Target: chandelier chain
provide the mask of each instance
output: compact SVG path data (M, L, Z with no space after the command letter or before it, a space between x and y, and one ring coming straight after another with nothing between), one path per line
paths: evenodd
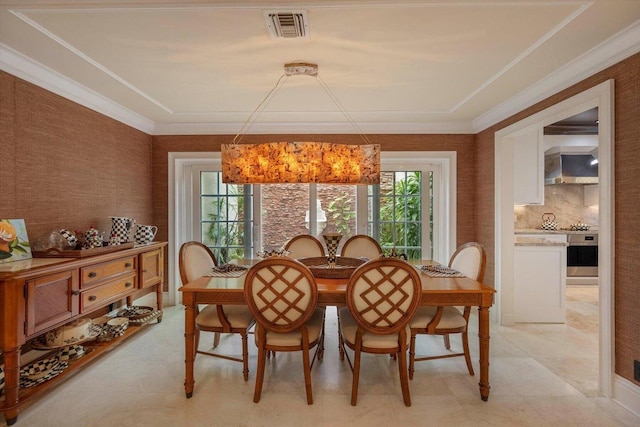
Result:
M262 112L268 105L289 77L286 71L279 78L274 86L256 107L244 123L240 130L233 139L232 145L238 144L244 137L245 133L256 120ZM354 119L343 106L328 86L318 74L310 75L315 78L326 94L355 129L359 134L362 140L367 144L371 144L371 142Z

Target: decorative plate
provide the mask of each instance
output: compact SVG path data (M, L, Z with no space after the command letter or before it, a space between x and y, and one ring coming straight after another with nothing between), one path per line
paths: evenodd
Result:
M80 345L73 345L61 348L54 356L61 361L65 361L77 359L84 355L84 347Z
M222 265L212 267L212 271L214 272L223 273L229 272L244 271L248 270L248 267L234 264L226 263L228 264L220 264Z
M117 317L126 317L130 320L134 320L138 318L144 317L148 315L154 311L154 307L142 306L126 306L117 312Z
M55 368L51 370L44 376L34 380L26 377L20 377L20 388L27 388L35 386L55 377L64 371L68 366L68 362L64 361L60 361L60 362Z
M291 252L287 250L283 249L274 249L276 250L265 251L261 251L256 254L259 258L267 258L277 256L287 256L291 254Z
M48 375L51 371L58 370L63 362L54 357L50 359L43 359L36 362L30 364L24 367L20 371L20 378L27 378L31 380L37 380Z
M140 306L129 306L122 309L118 312L117 317L127 317L130 324L142 324L156 319L164 313L160 310L153 309L152 307Z
M456 270L440 264L431 264L429 265L423 265L419 268L422 272L432 277L464 277L464 274Z

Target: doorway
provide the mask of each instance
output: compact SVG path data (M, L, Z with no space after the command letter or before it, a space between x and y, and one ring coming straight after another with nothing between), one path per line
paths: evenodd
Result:
M514 201L513 172L514 150L511 136L522 129L537 126L541 129L546 126L586 110L597 107L599 112L599 177L600 189L599 202L600 240L598 294L600 304L599 311L599 357L598 380L600 392L606 396L612 396L613 360L614 339L613 332L613 291L614 287L613 264L613 212L614 208L613 189L614 178L613 163L613 80L609 80L564 101L526 118L497 132L495 138L495 248L496 270L495 284L497 291L495 310L498 322L503 325L514 325Z

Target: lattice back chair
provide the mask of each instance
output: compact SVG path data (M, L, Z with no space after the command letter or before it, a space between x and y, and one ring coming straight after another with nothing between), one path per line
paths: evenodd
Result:
M351 404L356 405L362 353L390 354L397 359L403 399L406 406L411 406L411 402L407 374L407 352L411 335L408 323L417 310L421 296L421 281L416 269L404 261L390 258L378 258L359 266L352 275L347 286L347 306L340 309L339 319L343 345L354 351L353 365L346 348L343 347L353 373Z
M325 255L325 251L321 242L313 236L304 234L295 236L292 238L285 244L284 249L290 252L289 256L295 259L309 257L320 257Z
M316 359L322 359L324 332L324 310L316 307L317 299L317 286L311 271L302 263L287 257L271 257L259 262L252 267L247 274L244 287L245 299L250 310L256 319L255 340L258 350L258 363L254 395L254 402L259 402L263 385L267 354L271 351L302 351L307 401L309 405L313 403L310 372ZM311 360L310 349L317 347Z
M375 259L380 257L382 253L382 248L376 240L367 235L354 235L347 240L344 244L341 251L341 256L355 258L365 257L370 260Z
M469 374L473 377L474 371L469 350L468 335L468 323L472 307L467 306L462 309L451 306L444 307L420 307L411 322L411 338L409 372L409 377L413 379L415 362L420 361L461 356L465 357ZM468 277L480 282L483 280L486 266L486 253L483 246L476 242L467 242L459 247L452 256L449 262L449 267L458 271ZM446 349L451 350L449 334L461 333L462 347L462 352L420 357L415 358L416 334L443 335Z
M243 363L243 380L248 381L248 342L247 335L250 328L254 325L255 321L248 308L244 306L207 305L202 310L198 309L196 320L195 354L203 354ZM183 244L179 251L179 269L181 280L183 285L188 283L211 272L213 267L217 265L216 257L206 245L196 241L190 241ZM242 340L242 357L240 358L212 352L199 350L200 331L214 332L213 349L219 345L220 333L235 333L240 335Z

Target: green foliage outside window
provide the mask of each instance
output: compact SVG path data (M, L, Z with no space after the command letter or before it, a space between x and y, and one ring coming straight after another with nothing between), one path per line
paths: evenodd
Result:
M212 248L218 260L219 264L228 262L233 259L242 259L244 256L244 238L243 221L245 212L244 205L244 197L237 196L238 192L236 186L229 186L230 193L228 197L222 196L211 202L213 208L213 213L206 214L210 221L205 232L205 236L207 240L206 244ZM237 203L227 203L230 195Z
M344 194L337 197L329 203L327 210L332 221L336 228L338 233L342 234L345 238L351 236L350 221L356 217L356 212L352 207L352 199L349 194Z
M420 172L406 173L406 178L396 181L392 190L385 191L381 188L380 201L380 223L378 240L384 249L396 248L398 252L405 253L409 259L421 259L421 185Z

